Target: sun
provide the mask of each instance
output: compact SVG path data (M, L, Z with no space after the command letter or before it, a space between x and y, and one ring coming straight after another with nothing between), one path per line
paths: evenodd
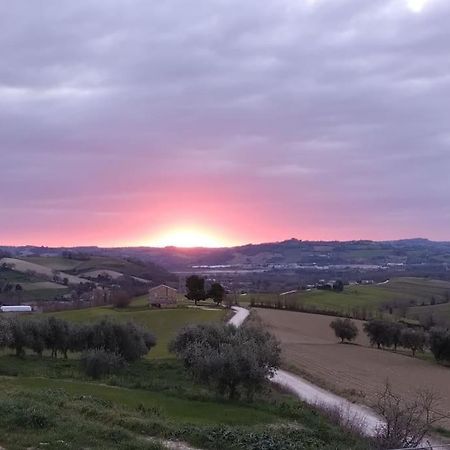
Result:
M163 247L172 246L185 248L202 247L207 247L211 248L218 247L223 247L224 243L219 238L208 232L192 229L174 229L176 230L167 231L158 236L154 240L150 240L149 245L157 247Z
M428 0L407 0L407 3L408 7L412 12L417 13L423 12L422 11L428 2Z

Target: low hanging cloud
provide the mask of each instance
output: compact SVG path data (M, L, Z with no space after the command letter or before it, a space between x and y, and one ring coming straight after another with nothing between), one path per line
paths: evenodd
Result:
M255 240L280 239L293 234L299 237L327 238L424 236L447 240L450 215L450 133L450 59L448 55L450 4L445 0L278 0L258 1L212 0L190 3L180 0L153 2L139 0L17 2L0 5L0 148L2 167L0 182L0 223L4 242L26 242L32 230L40 240L51 235L53 227L72 229L83 217L92 217L92 229L83 223L83 233L72 242L101 240L102 233L93 229L108 226L111 217L136 217L128 223L136 235L146 227L151 234L153 219L159 208L172 208L175 220L187 202L221 202L238 216L256 207L258 218L266 218ZM106 243L126 242L125 230L111 229ZM254 229L249 222L248 233L231 232L238 241L253 237Z

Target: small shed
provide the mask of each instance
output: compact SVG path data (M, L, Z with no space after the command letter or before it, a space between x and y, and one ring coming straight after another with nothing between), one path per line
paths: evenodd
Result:
M155 287L154 287L149 290L149 303L150 307L155 307L159 308L172 307L176 306L177 302L177 289L171 287L166 285L160 285Z

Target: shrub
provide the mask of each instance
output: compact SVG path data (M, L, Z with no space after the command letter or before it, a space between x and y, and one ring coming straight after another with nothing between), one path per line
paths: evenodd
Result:
M357 336L359 331L355 323L349 319L338 319L340 318L334 320L330 323L330 327L334 330L336 337L340 338L342 343L346 340L350 341L354 340Z
M89 376L95 379L97 379L116 372L125 366L125 361L121 356L114 353L101 350L91 350L83 353L80 362L82 370Z
M272 376L280 363L280 345L271 334L258 327L248 326L237 328L231 325L217 324L203 324L194 326L189 326L180 331L169 347L183 362L185 367L197 381L210 385L222 395L227 395L231 399L237 395L239 387L243 387L249 400L256 391L261 389L268 376Z
M34 402L27 399L3 399L0 403L0 413L3 419L12 426L15 427L35 429L44 429L50 427L53 422L53 417L48 408L44 409L40 403Z

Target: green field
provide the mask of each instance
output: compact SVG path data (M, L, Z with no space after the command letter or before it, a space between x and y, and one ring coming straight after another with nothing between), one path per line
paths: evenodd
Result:
M68 320L81 322L94 320L103 317L107 316L114 319L126 321L131 320L141 324L150 330L157 337L157 345L152 350L150 354L152 358L164 358L169 356L167 348L167 344L179 329L188 324L222 320L225 316L227 312L221 309L214 311L190 308L162 309L150 309L147 305L147 296L143 296L134 300L130 307L123 309L118 309L107 306L103 307L74 310L53 313L51 314Z
M431 306L432 299L437 303L443 302L450 297L450 283L445 281L424 279L424 278L405 278L393 278L387 284L345 286L344 291L339 293L321 290L301 291L283 296L274 294L251 294L241 298L241 303L248 303L252 301L284 307L295 305L306 310L342 313L354 316L362 312L375 313L387 304L392 305L394 309L403 306L410 307L414 305L430 305L430 306L420 306L413 309L430 308L437 308L439 305ZM447 314L448 310L444 305L440 305L443 313Z
M419 319L429 317L431 316L437 323L443 322L448 324L450 320L450 303L444 303L446 304L434 305L430 305L415 307L408 308L407 316L413 319Z
M329 424L324 417L286 395L269 389L251 403L221 400L207 388L196 385L186 375L180 364L173 360L154 362L144 360L133 364L118 375L96 383L83 378L76 360L39 360L28 355L25 361L12 356L2 356L0 360L0 380L3 388L0 392L0 445L10 450L29 448L68 449L162 449L161 440L181 440L203 449L244 450L287 448L294 450L333 449L368 449L366 443ZM15 376L10 376L12 370L16 371Z

